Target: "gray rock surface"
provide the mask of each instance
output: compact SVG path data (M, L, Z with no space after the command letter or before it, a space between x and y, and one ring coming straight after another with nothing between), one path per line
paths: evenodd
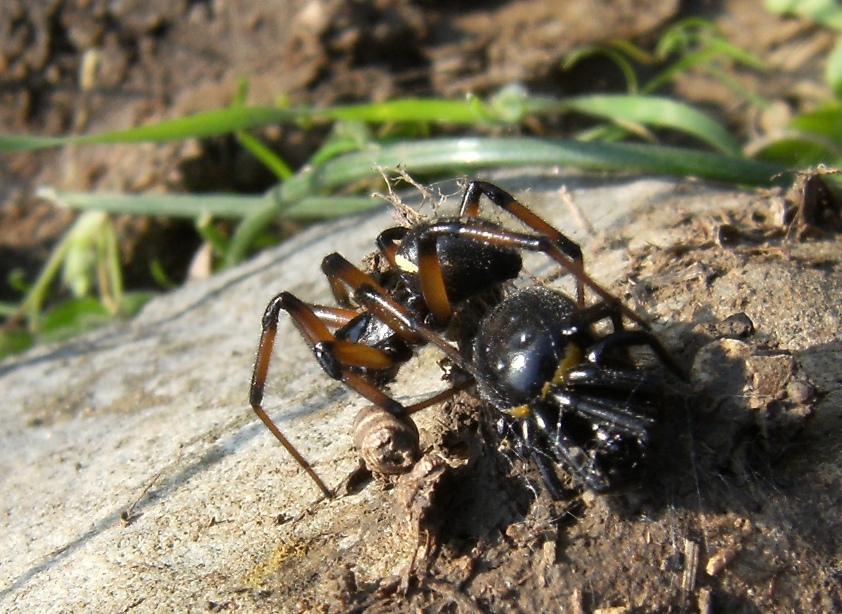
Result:
M366 535L354 530L354 516L362 509L390 510L389 494L371 487L356 495L313 505L320 493L256 418L246 402L262 310L273 295L284 288L311 302L331 303L328 287L318 269L322 256L336 249L355 262L371 251L376 233L394 222L394 213L385 205L375 212L316 226L235 269L153 300L134 321L100 330L63 344L41 347L1 364L0 530L0 609L6 612L200 611L224 606L267 611L303 609L320 601L315 582L285 580L277 571L285 559L334 548L334 562L366 539L400 545L400 534ZM627 274L629 250L670 244L658 222L746 205L755 195L688 182L648 178L600 178L536 172L495 175L492 180L517 195L585 245L590 274L609 287ZM358 465L349 428L363 401L329 380L320 370L293 326L282 321L265 406L329 484L338 484ZM363 552L350 561L358 575L371 579L403 572L410 549ZM405 368L403 390L413 394L442 387L422 361ZM805 349L820 342L828 351L811 355L814 362L838 356L836 332L816 340L800 328L792 334L792 348ZM652 310L659 320L681 310L733 313L725 298L710 306L674 297L674 304ZM588 231L558 193L563 185L594 228ZM815 306L828 331L839 331L839 310ZM451 204L458 201L458 186L443 185ZM838 381L824 380L824 391L838 396ZM835 272L823 291L839 289L839 275ZM776 323L754 317L757 328L773 329ZM633 236L630 242L611 239L621 229ZM540 259L532 259L535 274L542 271ZM745 283L763 285L764 280L747 277Z

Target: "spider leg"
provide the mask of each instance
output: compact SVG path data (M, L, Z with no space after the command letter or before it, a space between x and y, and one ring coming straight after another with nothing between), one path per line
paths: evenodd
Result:
M570 445L563 439L557 424L553 427L550 423L550 417L539 404L535 403L531 409L531 416L521 421L524 439L526 443L526 449L536 465L552 497L557 500L564 498L563 494L566 490L560 481L552 466L553 459L545 452L539 439L539 432L548 439L556 461L560 463L567 472L573 476L578 483L588 484L590 480L590 474L585 463L579 454L574 453L575 446ZM556 437L552 436L552 432L559 433Z
M624 401L622 411L617 409L617 400L611 397L605 398L605 391L590 393L581 390L571 391L561 388L550 391L553 400L564 411L574 412L580 415L586 416L591 423L609 425L616 430L643 440L648 440L650 430L654 427L657 421L657 409L645 399L635 399L633 391L629 391L629 398Z
M459 392L464 390L474 384L473 380L469 379L452 386L426 399L405 407L406 415L411 415L417 412L437 404L453 396Z
M445 342L433 331L414 319L409 311L396 302L367 275L363 273L341 256L334 253L323 259L323 269L330 280L338 280L345 288L346 284L354 288L354 283L361 284L354 289L364 295L370 293L372 301L388 298L386 309L389 314L393 311L404 311L397 319L406 322L408 329L421 329L426 340L439 341L446 354L453 360L459 359L458 364L467 370L467 366L462 358L451 345ZM376 241L379 250L395 268L399 269L395 257L399 243L410 229L403 227L393 227L380 233ZM410 415L447 399L474 384L472 379L455 385L424 400L404 408L405 414ZM422 263L419 267L419 275L424 276L424 267ZM399 335L401 330L394 329ZM407 340L417 342L414 338ZM441 273L439 268L439 278Z
M466 189L464 193L460 209L460 216L478 216L481 195L485 195L492 203L508 212L529 227L548 239L554 246L555 250L566 257L567 262L560 262L564 268L573 274L577 280L577 299L580 306L584 306L585 302L584 286L589 284L596 293L600 295L599 289L592 286L584 272L584 264L582 251L579 245L514 198L511 194L492 184L482 181L472 181Z
M250 386L250 401L253 406L261 404L263 399L267 375L277 329L278 318L282 307L284 293L272 299L266 309L262 323L262 331L257 353L257 357ZM345 324L358 314L353 310L316 305L309 306L312 313L324 323L328 325L341 326Z
M578 389L551 392L553 403L559 406L559 422L554 432L548 432L553 451L560 456L560 461L569 470L566 458L575 453L579 459L574 474L590 490L598 494L610 492L641 479L653 434L658 418L658 405L642 391L628 391L628 396L622 397L622 410L617 407L618 397L606 397L606 390L591 393ZM566 427L561 416L569 416ZM578 420L583 421L578 427L574 424ZM589 424L586 432L580 429Z
M621 391L651 398L657 398L661 391L660 378L653 372L634 369L616 369L596 364L584 363L569 370L566 375L565 385L578 389L586 389L612 391Z
M350 371L348 367L362 367L372 369L385 369L393 366L397 363L396 359L380 349L361 343L336 339L324 323L317 316L311 307L288 292L282 292L269 302L263 320L263 329L252 387L252 401L261 401L272 347L265 348L264 340L273 345L280 312L287 311L298 329L311 344L313 352L323 369L329 376L342 382L375 404L397 415L404 414L403 406L361 377Z
M409 343L417 344L424 340L435 345L455 364L475 377L475 369L472 364L465 360L459 351L431 328L422 322L405 307L398 303L370 277L337 253L332 253L324 259L322 267L326 275L338 278L353 290L355 299L366 309L383 322Z
M592 305L581 308L575 317L576 325L582 327L591 325L605 319L610 319L615 332L624 330L624 326L622 317L623 313L618 307L618 303L616 299L612 302L600 301Z
M309 307L313 312L322 322L328 326L337 327L343 326L359 315L359 312L353 309L347 308L310 304Z
M604 307L610 315L610 310L615 310L646 329L650 328L649 324L640 316L630 309L583 271L579 263L564 252L551 238L544 234L535 235L506 230L473 225L469 222L459 221L444 221L430 224L419 245L419 255L425 243L434 243L434 238L447 235L466 238L489 244L518 249L545 253L577 278L578 283L588 287L600 297L608 307ZM584 295L580 295L579 299L580 303ZM432 258L429 265L434 266Z
M520 422L521 430L520 437L522 437L522 447L528 456L534 463L552 499L557 501L566 498L568 489L565 488L558 476L553 466L553 459L542 450L537 444L534 426L528 419Z
M403 227L392 227L380 233L376 240L376 245L381 254L383 255L394 270L401 270L396 260L396 255L400 242L410 229ZM348 291L348 286L335 274L329 272L329 265L327 271L323 262L323 270L329 282L333 294L338 304L344 307L349 307L351 304L351 297Z
M270 302L263 319L261 336L250 387L250 404L253 410L261 420L286 450L298 463L312 479L327 498L333 498L333 493L316 472L312 466L284 435L265 411L262 406L267 375L275 340L280 306L280 295Z
M619 330L605 336L595 343L589 348L587 357L589 362L600 365L603 361L603 356L617 348L624 349L637 346L648 346L663 364L682 380L687 381L688 377L684 370L655 336L648 331L631 331Z
M396 260L396 254L400 241L405 237L409 230L407 227L392 227L380 233L375 242L378 249L384 256L394 269L399 270L400 268Z
M600 302L582 309L576 314L577 326L588 326L607 318L611 319L614 331L604 336L589 348L587 358L589 362L598 365L603 365L604 356L617 351L621 352L624 359L629 360L628 349L632 347L647 346L652 350L661 362L683 381L688 379L684 370L656 336L648 330L624 330L621 313L617 308L617 303L610 303Z
M356 366L380 369L395 365L395 359L377 348L348 341L336 340L327 325L343 325L358 313L348 309L308 305L287 292L282 292L270 301L263 316L261 336L250 387L250 404L253 410L288 452L310 476L328 499L333 494L310 464L283 434L263 408L263 402L268 371L274 347L278 324L281 311L287 311L300 331L312 344L314 353L325 371L332 377L341 381L382 408L397 415L404 415L403 406L363 378L350 371L349 367Z
M452 308L447 292L437 251L437 234L425 232L419 242L418 255L418 273L423 297L430 311L438 322L446 322L452 317Z
M383 288L369 275L365 273L342 256L334 252L323 259L321 268L332 285L342 286L344 292L347 293L346 285L354 292L355 298L360 299L357 295L361 287L370 288L371 292L382 296L395 305L396 310L401 313L401 317L396 317L390 314L382 314L369 309L377 317L386 324L407 343L414 344L420 344L423 337L414 325L405 322L412 317L407 310L388 297L388 292Z

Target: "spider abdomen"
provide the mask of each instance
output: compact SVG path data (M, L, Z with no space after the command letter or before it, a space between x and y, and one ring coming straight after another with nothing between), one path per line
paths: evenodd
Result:
M590 333L575 328L574 317L577 311L576 304L567 296L544 287L536 286L518 291L497 306L484 320L473 345L473 362L480 375L477 382L481 396L500 410L506 410L520 406L541 395L546 385L558 377L560 365L569 370L578 361L571 355L580 354L583 347L590 344Z
M458 303L465 299L485 291L489 288L517 277L522 267L522 258L516 249L489 243L484 243L455 233L437 235L433 238L445 288L452 303ZM464 221L457 218L442 218L433 223L420 224L406 233L397 252L398 263L405 269L407 284L416 294L421 292L420 279L417 274L419 262L419 243L427 237L431 237L430 228L451 224L455 226L464 225ZM500 226L486 220L471 220L475 228L494 230L499 230Z

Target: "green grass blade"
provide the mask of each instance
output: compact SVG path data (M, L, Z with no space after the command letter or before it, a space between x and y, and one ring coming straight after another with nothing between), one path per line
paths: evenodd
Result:
M707 115L684 103L662 97L615 95L594 95L569 98L561 100L533 98L530 102L530 110L546 111L553 107L565 110L574 110L580 113L602 117L620 123L639 124L677 130L696 137L723 153L734 156L742 155L739 144L722 125Z
M833 49L826 59L825 72L825 81L837 97L842 96L842 36L838 36Z
M700 67L700 72L707 72L730 89L734 93L742 98L752 105L756 106L762 109L766 109L772 106L770 102L750 89L742 85L738 79L734 77L732 69L723 68L713 63L709 63Z
M274 123L306 120L313 121L341 120L379 123L396 122L474 124L478 122L515 123L521 121L527 113L552 113L573 110L632 123L648 124L682 130L699 137L723 152L734 151L733 139L708 117L686 105L663 98L624 96L592 96L563 99L530 97L524 92L513 97L507 89L486 104L474 100L456 101L440 99L407 99L378 103L340 106L322 109L307 108L235 107L200 113L187 117L106 133L60 137L38 137L22 135L0 135L0 152L75 144L151 142L205 137L240 131ZM279 166L276 170L281 175L285 170Z
M0 135L0 152L43 148L69 144L97 144L147 142L158 142L195 137L199 138L224 134L274 123L293 121L307 113L300 110L266 107L233 107L195 114L190 116L112 132L86 135L76 135L64 137L44 137L5 135Z
M352 120L368 122L424 122L470 124L482 119L469 101L460 101L430 98L408 98L376 103L338 106L317 111L316 115L324 118L338 120Z
M746 50L739 47L718 36L712 36L705 39L705 43L709 49L724 58L736 61L748 67L761 71L767 69L766 63L759 57Z
M226 268L235 265L245 257L257 237L264 229L268 225L280 215L281 206L272 199L267 202L263 202L259 207L249 213L238 226L231 239L229 247L224 256L222 265Z
M403 99L379 103L348 105L319 109L310 107L290 108L237 106L194 114L186 117L105 133L59 137L42 137L23 135L0 135L0 152L38 149L71 144L101 144L164 141L215 136L277 123L307 120L314 121L341 120L353 120L371 122L436 122L470 124L480 120L476 107L468 101L454 101L442 99Z
M317 217L340 214L345 207L352 211L365 207L356 198L320 197L326 192L378 174L376 168L404 166L412 173L459 173L488 167L541 165L564 166L586 170L639 172L695 176L746 185L768 185L773 175L786 171L786 167L689 149L629 143L596 143L523 137L498 138L467 137L463 138L438 138L373 145L364 150L343 155L319 165L311 166L261 196L248 196L193 194L145 195L86 193L45 190L39 193L71 208L104 210L108 212L195 218L205 214L236 219L257 216L268 207L276 215L282 211L297 217Z
M95 210L138 215L157 215L169 217L195 218L204 215L226 218L243 218L263 204L265 198L261 196L222 194L151 194L95 193L43 189L38 191L38 196L52 201L59 205L82 210Z
M465 137L461 138L440 138L387 144L342 156L317 167L309 168L266 194L280 209L295 201L319 191L348 184L373 175L373 168L405 166L410 173L444 172L453 174L485 167L542 165L560 166L599 171L622 171L694 176L747 185L769 185L774 175L785 172L788 168L733 157L681 148L628 143L590 143L558 139Z
M236 140L274 174L280 180L286 179L294 174L293 169L281 158L258 138L245 131L240 130L235 133Z
M636 73L630 60L631 54L637 52L638 48L629 43L623 47L619 43L607 45L597 44L586 45L574 50L565 56L563 63L563 69L569 71L584 59L602 55L612 61L623 74L625 79L627 92L636 95L639 91L639 85ZM641 61L639 55L635 56Z
M140 215L157 215L182 218L195 218L210 215L216 218L240 219L248 217L260 211L268 202L265 196L203 194L139 194L68 192L49 189L40 191L39 196L73 209L102 211L112 213ZM334 217L373 207L377 204L368 197L347 196L304 197L284 207L284 216L290 219L316 219ZM369 166L365 176L374 176L375 172Z

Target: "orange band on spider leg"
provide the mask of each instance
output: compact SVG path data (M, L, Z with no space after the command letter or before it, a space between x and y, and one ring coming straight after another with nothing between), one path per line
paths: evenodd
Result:
M578 268L578 274L574 274L576 281L577 300L580 307L584 307L586 302L585 291L585 285L582 276L585 271L583 256L579 259L572 259L572 261Z
M266 328L262 333L260 340L250 388L250 401L252 406L258 405L262 402L269 365L273 348L276 331L276 326Z
M541 217L533 212L529 208L517 201L514 201L506 207L509 212L531 228L550 239L558 247L570 258L575 261L579 261L581 256L581 249L579 245Z
M314 312L310 306L297 299L290 300L286 308L297 328L314 344L320 341L328 341L333 340L333 336L325 324Z
M476 197L465 200L462 204L460 212L460 216L468 216L477 217L479 216L480 204L479 193L477 193Z
M547 236L554 241L558 241L560 239L562 243L570 240L563 236L561 232L521 203L515 200L506 205L505 209L520 220L525 224L535 230Z
M362 367L374 369L385 369L395 365L395 360L381 350L374 347L349 341L335 341L331 345L335 357L344 365Z
M368 285L385 294L385 290L371 277L355 266L339 254L335 252L324 259L322 265L322 269L329 279L333 278L337 278L349 286L353 291L364 285Z
M387 296L378 296L366 301L366 307L381 320L402 336L406 330L416 338L422 338L441 349L452 362L475 377L476 371L471 362L466 360L459 351L424 323L416 320L406 309Z
M420 343L421 335L414 329L412 316L405 307L399 304L385 293L381 293L371 286L364 285L357 292L357 298L366 309L395 332L405 341L412 344Z
M402 306L395 302L381 286L375 282L373 278L362 271L336 252L325 258L322 265L323 270L329 277L334 276L340 279L351 287L355 293L355 297L372 313L391 328L406 341L417 344L420 336L405 324L391 312L399 313L405 317L411 317L407 310ZM360 296L362 290L364 295L375 295L372 297ZM389 309L383 309L380 305L387 305Z
M447 322L450 318L452 313L436 248L437 240L433 237L421 241L419 247L419 278L423 297L430 311L439 322Z
M591 279L585 274L584 261L579 245L567 237L557 229L521 203L514 201L508 205L507 209L520 220L530 227L546 236L555 244L555 248L567 259L568 264L567 268L573 273L576 279L577 300L580 306L585 306L585 291L586 279ZM578 257L572 256L569 252L578 253Z
M340 327L346 324L356 316L360 315L358 311L352 309L309 304L308 306L315 316L327 326Z
M397 245L391 244L380 250L383 255L387 260L393 269L399 269L396 259Z
M327 276L328 281L333 295L337 303L338 304L344 306L350 305L350 295L345 284L338 278L331 276Z

